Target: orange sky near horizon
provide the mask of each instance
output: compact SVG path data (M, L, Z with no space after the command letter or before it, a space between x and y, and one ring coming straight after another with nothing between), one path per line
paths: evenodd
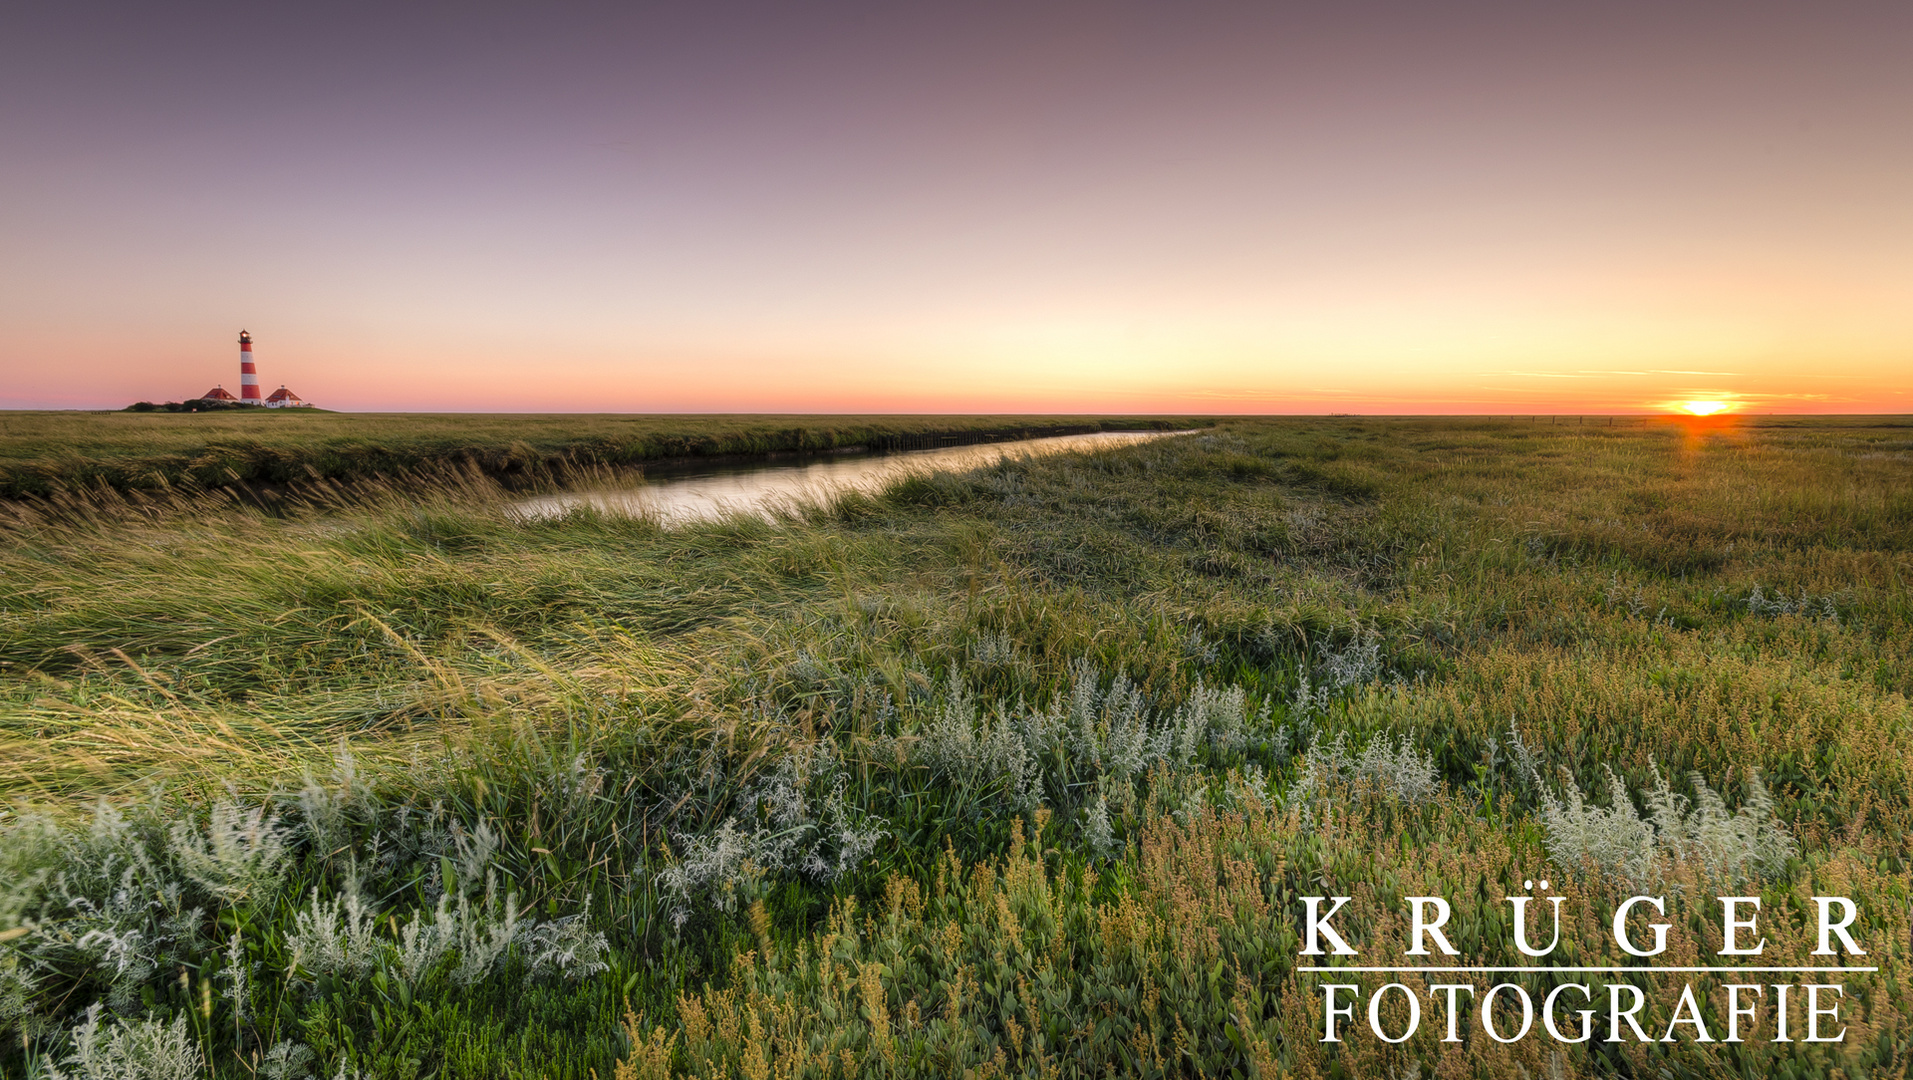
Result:
M832 2L805 8L715 2L688 10L465 7L438 16L374 6L291 12L234 5L34 11L0 50L0 408L111 408L237 386L237 331L254 333L262 382L342 410L670 412L1661 413L1701 400L1752 413L1913 413L1913 8L1903 4L1612 5L1572 11L1508 4L1361 4L1314 12L1244 4L978 4L943 10Z

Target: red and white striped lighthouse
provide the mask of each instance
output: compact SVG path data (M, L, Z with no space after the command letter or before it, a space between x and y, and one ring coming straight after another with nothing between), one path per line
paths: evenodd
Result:
M242 329L240 336L240 403L244 405L263 405L258 383L256 366L253 358L250 334Z

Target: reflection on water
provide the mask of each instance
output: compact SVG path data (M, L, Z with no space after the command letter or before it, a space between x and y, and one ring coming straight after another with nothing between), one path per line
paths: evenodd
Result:
M514 511L525 519L555 516L574 506L590 505L609 513L651 517L666 524L718 519L737 511L769 514L780 506L806 501L838 491L874 491L909 473L937 470L967 470L995 462L1003 457L1106 448L1153 440L1177 432L1102 432L878 455L862 454L777 459L773 462L717 464L654 471L651 480L638 487L613 490L569 492L523 500L514 505Z

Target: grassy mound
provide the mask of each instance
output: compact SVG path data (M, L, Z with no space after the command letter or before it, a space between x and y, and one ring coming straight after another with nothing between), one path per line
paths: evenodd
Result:
M1161 417L913 416L723 416L355 414L236 407L212 413L0 413L0 498L42 497L105 488L127 493L296 485L314 481L361 482L464 467L514 485L553 482L581 469L626 468L662 460L830 451L854 447L885 449L1108 430L1179 430L1207 422Z

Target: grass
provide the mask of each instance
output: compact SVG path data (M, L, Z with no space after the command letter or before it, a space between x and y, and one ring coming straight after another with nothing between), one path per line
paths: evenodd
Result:
M580 468L627 468L661 460L893 445L912 436L945 435L962 439L993 433L1185 428L1203 422L1162 417L1034 416L723 416L348 414L302 410L235 409L203 414L99 412L0 412L0 498L44 497L67 491L97 488L149 492L395 478L423 470L465 466L514 485L550 481Z
M0 846L0 1070L241 1076L1300 1075L1900 1075L1913 1059L1908 948L1913 814L1912 423L1897 418L1569 427L1502 420L1229 420L1204 434L914 478L784 515L675 528L588 512L514 522L495 476L445 465L435 486L311 484L269 507L211 492L124 497L97 491L7 507L0 553L0 784L14 801ZM1666 897L1673 946L1659 964L1708 964L1723 937L1718 895L1759 895L1765 965L1813 964L1812 896L1852 896L1871 974L1846 976L1843 1043L1747 1042L1601 1041L1495 1043L1472 1017L1452 1044L1434 1019L1399 1046L1366 1035L1326 1045L1318 980L1298 971L1300 896L1351 895L1335 925L1370 958L1406 948L1405 896L1450 897L1457 963L1519 966L1505 897L1543 876L1567 899L1558 964L1639 966L1614 945L1604 915L1639 890ZM1657 1040L1688 981L1720 1040L1728 976L1637 973L1587 979L1641 987ZM1522 975L1536 1001L1565 976Z

